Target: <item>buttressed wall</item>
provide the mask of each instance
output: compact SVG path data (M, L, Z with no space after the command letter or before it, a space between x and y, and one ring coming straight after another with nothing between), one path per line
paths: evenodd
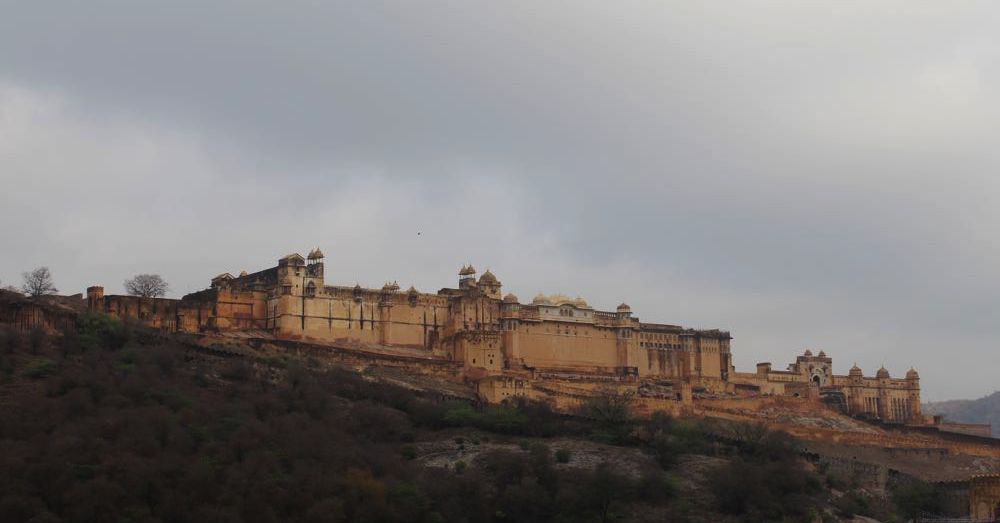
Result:
M672 325L640 322L624 302L613 311L597 311L584 300L560 295L537 295L530 304L522 304L514 295L501 296L502 283L488 270L478 278L472 265L461 268L457 288L440 289L437 293L422 293L411 287L404 291L393 281L379 289L326 285L324 254L316 248L305 257L294 253L280 258L276 266L250 274L221 274L212 279L210 288L179 299L144 299L128 296L104 296L102 287L88 289L88 306L113 315L138 319L152 327L179 332L257 331L282 338L369 345L421 351L463 362L466 366L497 374L508 368L591 374L692 379L708 384L727 381L731 365L729 332L717 330L694 330Z
M807 349L786 371L773 371L770 363L758 363L756 373L734 373L732 381L739 388L749 389L765 394L800 396L815 394L825 401L839 407L846 413L897 423L923 423L923 418L921 414L919 376L916 370L910 369L903 378L892 378L885 367L878 370L875 377L866 377L858 366L854 365L847 376L833 375L832 360L822 351L815 355Z

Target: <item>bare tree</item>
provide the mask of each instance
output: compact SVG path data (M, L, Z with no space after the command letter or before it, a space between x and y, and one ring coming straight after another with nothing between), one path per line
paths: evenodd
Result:
M148 298L163 297L168 290L168 284L157 274L139 274L125 281L124 284L126 290L130 295Z
M22 273L23 282L22 289L24 293L34 297L54 294L59 291L54 285L49 267L37 267L32 271Z
M581 414L585 417L592 419L607 427L621 427L627 424L632 418L631 403L634 394L630 391L619 391L613 387L608 387L598 391L597 395L590 398L580 406Z

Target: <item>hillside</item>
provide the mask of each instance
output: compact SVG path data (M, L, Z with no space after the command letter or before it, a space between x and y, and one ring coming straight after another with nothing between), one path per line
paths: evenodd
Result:
M696 420L636 419L618 403L597 401L574 416L557 415L544 404L519 402L490 407L399 386L374 374L323 365L312 358L257 360L191 354L175 339L152 336L100 315L84 315L76 329L57 336L37 330L26 334L0 328L0 468L0 521L64 522L103 521L156 522L213 521L401 522L664 521L848 521L856 513L896 522L922 510L939 511L940 496L923 483L903 485L893 491L894 504L859 487L855 481L802 460L789 436L753 426L733 428L742 438L713 436L720 431Z
M923 409L926 414L944 415L947 421L962 423L990 423L994 428L994 435L1000 430L1000 390L980 399L972 400L955 400L939 402L924 403Z

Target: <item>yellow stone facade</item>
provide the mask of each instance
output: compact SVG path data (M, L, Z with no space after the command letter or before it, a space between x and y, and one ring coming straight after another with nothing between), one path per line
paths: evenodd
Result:
M324 254L316 248L305 257L295 253L280 258L276 266L256 273L234 276L226 272L212 279L210 288L176 300L146 300L128 296L104 296L102 287L93 287L87 292L91 308L120 316L136 318L164 330L189 332L252 331L283 338L408 350L463 362L465 366L493 376L508 371L576 373L599 376L684 378L714 388L724 388L731 365L729 332L717 330L694 330L672 325L640 322L624 302L613 311L599 311L580 298L538 295L529 303L521 303L514 295L501 296L502 283L489 270L477 278L475 268L465 265L459 272L458 287L442 289L433 294L401 289L394 281L378 289L330 285L325 280Z
M971 478L969 484L970 506L970 515L974 521L995 521L1000 518L1000 475L994 474L990 475L976 475Z
M688 403L700 397L771 395L808 397L824 401L846 413L896 423L920 423L919 377L912 369L904 379L893 379L884 368L874 377L865 377L856 366L848 376L834 376L830 357L807 351L784 371L773 371L769 363L758 364L756 373L739 373L733 368L729 333L721 330L696 330L675 325L641 322L625 302L611 310L598 310L580 297L539 294L525 304L512 294L503 295L501 281L490 270L479 276L471 265L460 268L456 287L425 293L390 282L379 289L332 285L325 280L325 257L318 248L304 256L292 253L279 259L274 267L250 274L221 274L212 279L210 288L179 299L145 299L129 296L104 296L101 286L87 289L90 309L139 320L151 327L174 332L211 333L239 332L265 337L333 344L343 347L460 362L465 377L475 382L482 398L496 403L512 396L572 398L589 394L602 387L624 387L652 399Z
M836 376L832 370L832 359L822 351L815 355L807 350L783 371L773 370L770 363L758 363L756 373L733 373L732 381L737 390L773 395L797 396L801 397L814 396L850 414L893 423L923 424L924 420L921 413L919 376L916 370L910 369L903 378L892 378L885 367L879 369L874 377L866 377L858 366L854 365L847 376Z

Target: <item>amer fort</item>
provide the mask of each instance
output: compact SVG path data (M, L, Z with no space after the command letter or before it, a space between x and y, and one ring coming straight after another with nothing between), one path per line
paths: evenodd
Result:
M324 254L317 247L304 256L296 253L281 257L275 266L255 273L221 274L212 279L210 288L174 300L105 295L99 285L86 290L89 309L135 320L164 331L256 334L260 336L373 350L382 354L421 355L458 364L484 401L495 402L518 396L557 398L612 383L631 390L637 396L691 405L697 397L791 396L822 401L849 415L859 415L892 423L921 424L919 374L911 368L902 378L893 378L885 367L868 377L855 365L846 377L834 375L830 356L806 350L785 370L773 370L770 363L758 363L755 373L738 372L733 368L730 333L720 329L698 330L670 324L642 322L625 302L610 310L598 310L582 298L539 294L526 304L512 294L502 294L502 282L489 270L478 276L475 268L468 264L459 269L457 287L425 293L390 282L377 289L326 284Z
M459 268L457 286L428 293L390 281L380 288L330 284L326 281L324 255L319 248L280 257L274 266L257 272L223 273L212 278L208 288L176 299L105 295L103 286L90 286L85 295L38 300L0 294L0 322L22 329L70 325L81 311L101 313L137 324L153 335L179 340L194 360L211 362L239 356L265 367L277 357L305 357L322 365L348 367L374 379L385 379L442 397L488 404L520 399L547 402L558 412L572 413L594 398L613 397L625 402L637 417L663 412L680 417L698 417L719 423L748 422L787 432L800 442L802 453L824 468L844 472L874 491L884 491L899 479L911 477L940 484L949 492L953 512L969 515L964 521L989 521L1000 516L1000 439L993 438L990 425L960 424L921 413L920 375L914 368L894 376L885 366L868 375L855 363L845 376L834 374L832 357L822 350L800 350L783 370L763 361L751 371L738 371L733 364L731 332L720 329L694 329L672 324L645 322L624 302L611 309L599 309L580 297L539 294L526 301L504 291L500 279L489 270L479 274L470 264Z

